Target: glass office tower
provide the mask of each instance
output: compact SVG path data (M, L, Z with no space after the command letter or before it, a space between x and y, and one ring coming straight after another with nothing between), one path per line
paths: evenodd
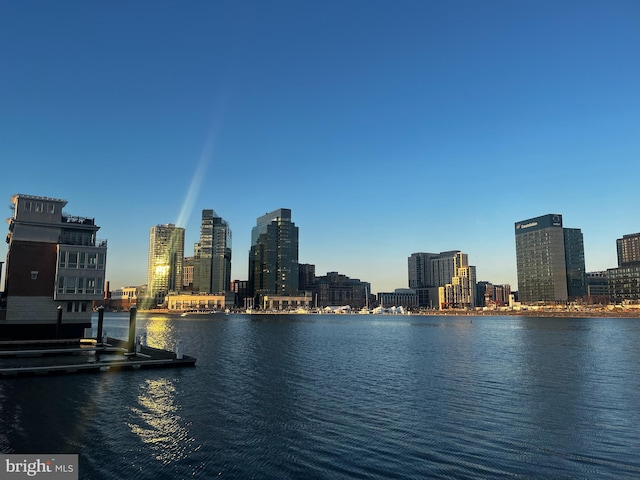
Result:
M251 295L295 295L298 291L298 228L291 220L291 209L279 209L259 217L256 225L252 230L251 246L249 256L249 286Z
M150 228L148 272L148 287L151 294L155 299L156 303L161 303L166 295L171 291L177 291L182 288L183 280L184 244L185 229L171 224L159 225Z
M193 289L202 293L222 293L230 290L231 276L231 231L227 222L217 215L213 209L204 209L202 215L200 237L200 242L195 244L194 255L194 276Z
M518 283L518 293L520 301L524 303L551 302L567 302L570 297L578 297L586 294L585 268L583 238L580 229L564 229L562 223L562 216L558 214L549 214L515 223L516 252Z

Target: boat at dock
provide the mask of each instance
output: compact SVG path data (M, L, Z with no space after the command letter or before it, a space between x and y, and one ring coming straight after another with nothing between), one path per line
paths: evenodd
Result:
M181 312L181 316L184 317L190 315L211 315L217 313L217 311L215 310L189 310Z

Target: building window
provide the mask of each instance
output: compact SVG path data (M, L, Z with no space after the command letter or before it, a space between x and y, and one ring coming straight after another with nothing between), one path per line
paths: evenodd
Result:
M67 302L67 312L72 312L73 310L73 302Z
M47 212L51 214L55 213L55 205L53 204L47 204Z
M66 277L65 282L66 287L65 289L65 293L70 294L75 294L76 292L76 286L77 278L75 277Z
M76 269L77 267L78 257L78 253L76 252L69 252L68 255L68 268L72 269L70 268Z
M59 294L63 294L64 292L64 277L59 277L58 280L58 286L57 291Z
M90 253L92 254L88 254L87 257L88 263L87 268L91 269L95 269L96 267L96 254L94 253Z
M36 202L35 207L35 211L39 213L42 213L44 210L44 204L41 202Z
M83 269L85 268L86 258L86 253L84 252L79 252L78 268Z
M38 276L38 271L31 271L31 279L33 280L37 280Z
M31 211L32 209L32 202L28 201L26 201L24 205L24 210L27 211Z

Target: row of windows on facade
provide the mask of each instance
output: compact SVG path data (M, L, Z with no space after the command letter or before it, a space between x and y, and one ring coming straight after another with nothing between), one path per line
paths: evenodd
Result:
M57 291L58 294L102 294L104 286L104 278L100 277L96 278L84 277L59 277Z
M105 253L71 252L60 252L59 265L60 268L76 269L95 269L104 270L105 266Z
M44 212L45 206L44 202L40 202L24 201L24 211L30 211L35 210L35 212ZM47 213L55 213L55 204L51 203L47 203L46 206Z
M67 302L67 312L86 312L87 310L87 302Z

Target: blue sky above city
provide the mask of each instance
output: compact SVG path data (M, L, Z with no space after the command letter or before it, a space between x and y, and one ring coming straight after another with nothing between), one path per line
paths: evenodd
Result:
M199 234L200 210L212 208L229 223L233 233L232 278L246 279L251 230L258 216L278 208L289 208L300 233L300 263L315 263L318 276L333 270L371 283L374 293L407 286L407 257L413 252L465 251L480 280L516 285L514 222L548 213L562 213L565 226L583 229L587 271L616 267L615 238L640 231L638 180L640 172L640 2L634 1L294 1L115 1L111 2L6 0L0 4L0 194L8 209L10 195L20 193L67 199L67 213L95 218L109 244L107 274L112 288L146 283L149 227L172 222L186 228L185 256L191 255Z

